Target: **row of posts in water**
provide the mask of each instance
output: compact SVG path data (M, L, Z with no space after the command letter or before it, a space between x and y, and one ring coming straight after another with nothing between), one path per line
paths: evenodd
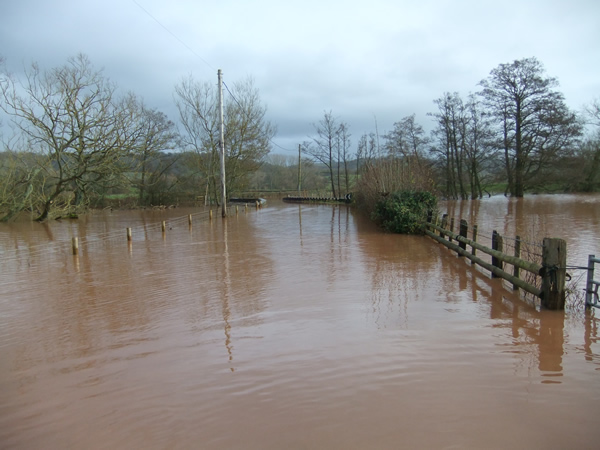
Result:
M79 255L79 241L77 237L72 237L72 251L73 255ZM129 226L126 230L127 241L130 242L132 241L132 230ZM161 227L162 233L166 233L166 221L161 221ZM191 228L192 225L192 214L188 214L188 223ZM209 212L209 220L213 220L213 211L212 208ZM261 207L259 202L257 201L255 205L258 210ZM239 212L239 208L236 204L235 209L236 216ZM249 211L248 210L248 204L244 204L245 212Z

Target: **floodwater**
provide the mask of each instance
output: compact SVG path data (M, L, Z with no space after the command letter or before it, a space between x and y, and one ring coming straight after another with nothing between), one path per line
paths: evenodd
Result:
M0 449L394 449L403 448L478 449L533 448L556 449L596 448L600 439L600 350L597 311L541 311L429 238L384 234L346 206L288 205L274 201L267 207L209 221L197 214L191 228L186 215L199 210L100 212L76 221L0 224ZM588 252L600 254L600 196L561 196L526 199L520 207L512 200L501 198L441 205L456 215L479 223L480 230L525 234L529 227L569 240L570 264L586 264ZM80 237L80 255L71 255L72 236ZM133 242L127 243L125 227L132 227ZM513 216L518 208L531 220ZM166 220L166 233L161 233L160 221Z

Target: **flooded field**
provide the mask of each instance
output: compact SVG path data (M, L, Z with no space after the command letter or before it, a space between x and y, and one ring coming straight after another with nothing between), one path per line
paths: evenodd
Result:
M428 238L385 234L345 206L288 205L274 201L266 208L208 221L197 215L191 228L186 216L199 210L99 212L76 221L0 224L0 448L5 449L238 449L546 448L595 448L599 441L600 370L599 313L540 311L485 275ZM544 196L518 201L501 198L442 204L442 209L479 224L481 230L560 237L568 240L569 264L584 265L590 252L600 255L600 196ZM71 255L71 238L80 237L80 256ZM125 228L132 227L133 241L128 245ZM168 223L164 235L159 224Z

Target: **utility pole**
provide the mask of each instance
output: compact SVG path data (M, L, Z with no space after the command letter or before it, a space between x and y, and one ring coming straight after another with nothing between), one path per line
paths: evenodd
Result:
M299 149L298 168L298 196L301 197L301 144L299 144L298 149Z
M223 96L222 85L222 73L221 69L218 69L218 78L219 100L220 128L220 172L221 196L222 216L223 218L227 217L226 190L225 160L224 130Z

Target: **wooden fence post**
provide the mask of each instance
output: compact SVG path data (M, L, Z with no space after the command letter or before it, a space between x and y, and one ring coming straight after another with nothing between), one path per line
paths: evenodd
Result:
M77 237L73 237L72 240L72 251L73 255L78 255L79 250L78 239Z
M454 228L455 220L453 216L450 221L450 226L449 231L453 233L454 232ZM450 242L452 242L452 238L449 236L448 238Z
M132 232L130 227L129 226L126 230L127 237L127 241L129 242L132 241Z
M459 233L461 237L467 238L468 227L468 223L465 219L461 219L460 224L460 231ZM459 247L464 250L466 250L466 242L460 242L459 240Z
M492 249L503 253L503 240L501 235L495 230L493 230L492 237ZM497 258L492 256L492 265L499 268L499 269L503 270L503 262ZM492 271L492 278L498 277Z
M520 258L521 246L521 240L520 236L517 235L515 239L515 243L514 254L515 257ZM519 278L520 274L520 270L518 266L516 264L513 268L513 276L517 278ZM517 285L513 283L513 290L517 290L519 289Z
M472 239L475 243L477 241L478 227L479 226L475 225L473 226ZM476 248L474 247L472 247L472 255L476 255Z
M189 226L192 226L192 216L190 213L188 216L188 222Z
M563 239L549 238L544 238L543 242L542 259L542 292L541 296L542 306L548 309L555 310L563 310L565 302L566 261L566 243Z
M441 227L444 229L446 229L448 216L447 214L443 214L441 223ZM444 237L443 231L442 233L440 230L440 237Z

